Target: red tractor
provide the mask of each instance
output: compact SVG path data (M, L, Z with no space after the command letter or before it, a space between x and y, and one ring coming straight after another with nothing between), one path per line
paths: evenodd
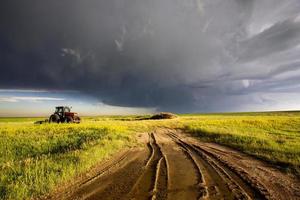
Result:
M71 108L66 106L58 106L60 107L56 107L54 114L51 115L49 119L49 122L52 123L80 123L80 117L75 112L71 112Z

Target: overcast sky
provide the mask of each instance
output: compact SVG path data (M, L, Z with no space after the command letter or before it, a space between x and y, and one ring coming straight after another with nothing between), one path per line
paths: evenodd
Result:
M300 0L294 0L108 0L53 0L49 1L33 0L1 0L0 5L0 70L0 113L13 113L13 107L20 106L34 107L34 102L44 103L44 109L57 104L75 104L81 109L88 108L92 105L100 105L99 110L111 109L115 112L125 113L130 109L130 113L161 111L184 112L211 112L234 111L279 110L300 109ZM70 96L70 90L77 94ZM29 111L22 111L25 115ZM59 91L59 95L53 91Z

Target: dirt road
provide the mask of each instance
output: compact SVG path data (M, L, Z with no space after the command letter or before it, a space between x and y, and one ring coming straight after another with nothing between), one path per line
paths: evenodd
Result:
M139 148L125 152L95 170L87 177L51 197L53 199L148 199L159 199L181 200L186 199L190 200L195 199L276 199L300 199L300 182L295 177L285 174L263 162L228 148L219 145L208 143L203 143L196 140L177 130L167 129L159 129L140 138L144 138L146 148Z

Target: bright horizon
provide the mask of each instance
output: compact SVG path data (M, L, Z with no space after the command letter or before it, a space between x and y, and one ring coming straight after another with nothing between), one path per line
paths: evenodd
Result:
M110 115L120 115L143 114L151 113L155 112L155 109L145 108L141 108L123 107L107 105L100 102L97 99L87 96L75 91L53 91L51 92L43 90L3 90L3 88L0 92L0 117L46 117L51 115L54 111L56 106L68 106L72 107L71 111L76 112L82 116Z
M8 89L10 90L0 89L0 117L49 117L53 113L56 106L72 106L72 112L77 112L81 116L90 116L113 115L134 115L151 114L159 112L161 111L156 108L148 108L126 107L107 105L94 98L75 91L57 91L35 90L16 90ZM226 109L213 112L191 112L194 113L207 113L230 112L258 112L281 111L293 111L300 110L300 107L291 107L287 105L282 105L275 110L273 106L268 109L253 109L227 110ZM169 110L163 110L167 112Z

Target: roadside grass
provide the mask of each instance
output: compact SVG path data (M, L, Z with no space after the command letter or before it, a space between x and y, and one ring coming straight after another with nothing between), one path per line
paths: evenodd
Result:
M50 191L57 185L67 181L76 175L85 171L100 161L108 157L122 148L130 147L137 144L134 135L124 127L112 124L100 125L94 123L72 124L52 124L36 125L28 124L16 125L15 123L9 124L0 124L0 199L27 199L37 197Z
M269 162L277 166L281 167L281 169L300 175L300 114L296 112L289 113L275 113L245 114L217 115L209 115L186 118L183 127L187 132L203 141L214 142L231 147Z
M152 131L156 128L162 127L183 129L202 141L213 142L232 147L241 151L272 163L296 175L300 175L300 112L270 112L266 113L237 113L215 114L185 114L175 119L165 120L140 120L150 116L116 116L84 117L81 124L50 124L34 125L33 122L41 119L35 118L0 118L0 199L26 199L35 198L48 193L60 185L66 183L76 176L87 171L101 161L108 158L122 149L140 145L136 139L137 133Z

